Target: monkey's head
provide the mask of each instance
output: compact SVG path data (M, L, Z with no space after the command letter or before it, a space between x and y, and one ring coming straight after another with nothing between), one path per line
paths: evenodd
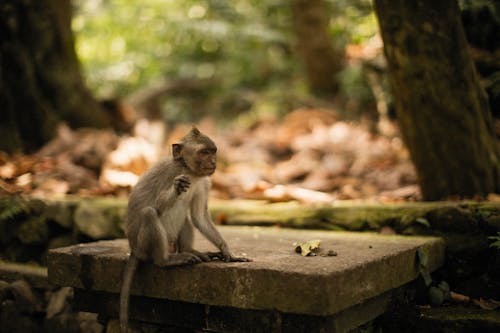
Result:
M180 142L172 145L173 158L177 161L184 163L184 164L194 176L209 176L213 174L216 168L216 156L217 148L214 142L207 136L203 134L195 127L193 127L190 132L183 137Z

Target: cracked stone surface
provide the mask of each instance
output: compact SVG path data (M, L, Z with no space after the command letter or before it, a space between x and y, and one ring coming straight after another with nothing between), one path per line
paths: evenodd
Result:
M132 288L133 295L218 306L260 310L275 310L286 313L327 316L332 315L399 287L415 279L418 275L417 249L422 248L428 255L427 269L431 272L441 266L444 260L445 241L432 237L413 237L359 233L289 229L266 227L251 227L217 226L235 255L251 258L253 262L243 263L228 263L217 261L173 268L160 268L148 263L141 263L137 271ZM55 285L75 287L87 290L119 293L121 278L129 250L127 240L121 239L82 244L51 250L48 256L49 281ZM295 252L294 242L303 242L319 238L322 251L334 250L338 255L305 257ZM214 247L200 235L196 235L195 248L204 251L215 251Z

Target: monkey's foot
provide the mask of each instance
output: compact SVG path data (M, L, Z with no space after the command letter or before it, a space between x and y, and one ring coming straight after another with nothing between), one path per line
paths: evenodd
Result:
M224 254L221 252L206 252L208 253L204 253L212 260L221 260L227 262L251 262L252 260L248 258L242 257L236 257L232 255L228 254Z
M172 266L187 265L194 264L202 262L202 259L200 258L196 255L191 253L183 252L181 253L176 253L168 255L168 256L165 260L160 263L155 263L156 265L164 267L167 266Z
M201 261L206 262L212 261L213 259L210 255L210 253L206 253L197 251L193 249L185 251L186 252L192 254L198 257Z

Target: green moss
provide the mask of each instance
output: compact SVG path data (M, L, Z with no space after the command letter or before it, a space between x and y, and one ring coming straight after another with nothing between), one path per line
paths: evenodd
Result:
M18 233L18 237L20 241L24 244L29 245L38 245L45 244L48 240L49 236L49 232L47 222L44 216L36 216L30 218L25 222L21 224Z
M365 204L342 202L317 207L302 205L296 202L280 203L267 203L260 201L215 201L210 202L210 207L214 220L226 224L274 225L276 224L294 228L312 228L332 230L338 229L354 231L379 230L382 226L392 226L398 233L411 234L429 234L443 232L468 233L481 230L486 226L496 231L495 225L500 219L500 203L452 202L426 202L394 204ZM479 210L482 217L478 217ZM500 230L500 221L498 226Z
M20 215L27 212L30 210L25 201L23 201L20 197L16 196L9 196L11 197L0 198L0 223L10 220L14 219Z

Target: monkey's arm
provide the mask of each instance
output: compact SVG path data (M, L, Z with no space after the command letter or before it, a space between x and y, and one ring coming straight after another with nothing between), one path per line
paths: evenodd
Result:
M174 201L176 200L177 196L176 192L172 186L171 188L161 191L158 197L156 198L154 207L159 215L167 208L173 206Z
M208 255L212 257L217 257L225 261L233 261L244 262L251 261L250 259L241 257L235 257L231 252L227 244L218 231L210 217L208 210L207 203L208 190L203 193L194 196L191 209L191 218L194 225L204 236L218 248L222 252L214 254L212 253Z
M188 189L190 185L190 181L188 177L184 175L180 175L176 177L175 176L172 186L160 192L159 196L156 198L154 207L160 216L166 208L173 206L174 202L178 197L178 196L184 192Z

